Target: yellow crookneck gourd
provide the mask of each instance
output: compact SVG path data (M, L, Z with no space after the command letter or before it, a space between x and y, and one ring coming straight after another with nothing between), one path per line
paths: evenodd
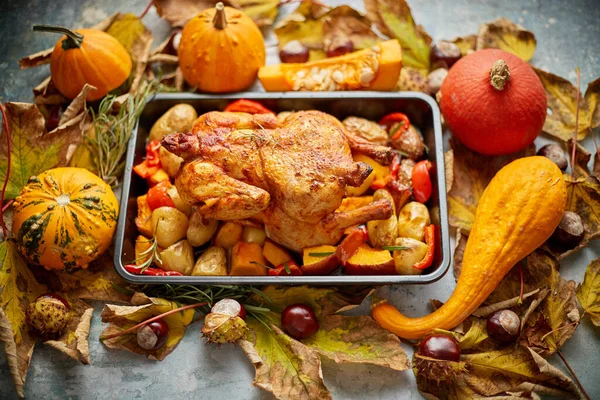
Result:
M552 234L560 222L566 206L566 184L558 167L547 158L535 156L515 160L500 170L488 185L479 201L472 229L469 236L463 258L461 273L454 291L446 303L434 312L424 317L416 318L406 317L391 305L385 302L375 305L372 311L373 318L383 327L403 338L410 339L420 338L437 328L452 329L468 317L474 310L478 308L515 264L528 255L545 242Z

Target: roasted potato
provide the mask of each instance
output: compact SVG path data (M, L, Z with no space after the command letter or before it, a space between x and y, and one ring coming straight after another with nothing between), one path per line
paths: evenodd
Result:
M137 198L137 216L135 219L135 223L137 227L139 232L143 235L149 238L153 237L152 220L152 211L147 201L147 195L142 195Z
M262 228L258 228L250 226L244 226L242 234L242 241L250 243L256 243L263 247L266 239L266 231Z
M375 122L364 118L351 116L343 119L343 124L348 131L374 144L388 146L389 138L388 133Z
M167 189L167 193L172 200L178 210L185 214L186 216L190 216L192 212L192 205L183 199L182 199L177 190L176 186L172 185Z
M418 202L408 202L401 210L398 216L398 236L411 238L420 241L424 241L424 232L426 227L431 224L429 210L425 205Z
M387 220L374 220L367 222L367 228L369 241L372 246L375 247L389 246L394 244L394 242L398 235L398 220L396 216L395 209L394 200L391 194L386 189L377 189L373 196L373 201L383 200L386 199L392 204L393 213Z
M185 238L189 223L187 216L175 208L169 207L159 207L152 212L152 229L160 247L166 248Z
M168 176L172 178L176 176L180 168L180 167L184 160L180 157L166 150L162 145L159 149L159 156L162 168L163 168Z
M236 243L242 240L243 227L241 224L229 221L228 221L221 224L218 229L214 237L214 245L222 247L226 249L232 248Z
M397 246L407 247L409 249L403 250L397 250L393 252L393 257L397 274L402 275L418 275L422 274L423 270L414 268L413 266L422 260L426 256L428 248L427 244L411 238L402 237L404 238L397 238L395 244Z
M204 218L199 212L193 212L189 220L189 225L186 232L187 240L195 247L201 246L211 240L218 227L218 221L214 219L210 219Z
M227 275L227 256L226 251L224 248L216 246L211 246L202 253L196 261L195 265L192 272L192 276L223 276Z
M191 130L192 126L198 115L194 107L188 104L177 104L164 113L153 125L150 131L149 140L161 140L166 135L176 132L185 132Z
M407 130L402 132L400 136L396 140L393 139L392 142L393 147L407 154L409 158L413 160L417 160L421 158L425 151L425 146L422 139L421 135L416 128L411 124Z
M161 268L168 271L176 271L181 273L184 275L190 275L194 267L194 252L190 243L186 240L182 240L159 252L162 263L160 265Z
M267 268L263 266L266 262L262 254L262 247L256 243L249 243L240 241L233 246L231 254L231 268L230 275L237 276L256 276L267 275Z
M353 256L348 259L344 267L345 272L350 275L395 275L396 273L395 262L388 250L375 249L365 244L363 244Z
M267 239L264 244L263 249L263 257L271 264L276 267L288 261L292 260L292 257L289 252L282 247L278 245Z

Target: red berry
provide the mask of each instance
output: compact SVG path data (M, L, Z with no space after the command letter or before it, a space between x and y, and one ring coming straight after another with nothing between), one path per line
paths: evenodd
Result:
M418 353L423 356L440 360L453 361L459 361L461 352L461 350L456 340L448 336L440 334L434 334L423 339L419 345L419 349Z
M169 330L168 326L162 319L158 319L141 327L137 331L137 341L139 346L147 350L152 350L160 348L165 344Z
M300 340L311 336L317 332L319 328L319 324L316 316L313 310L309 306L301 304L295 304L287 307L283 312L281 316L281 324L284 331L293 338Z
M237 316L246 321L246 311L242 304L233 299L227 298L221 300L214 304L211 309L211 313L216 313L223 314L231 316Z

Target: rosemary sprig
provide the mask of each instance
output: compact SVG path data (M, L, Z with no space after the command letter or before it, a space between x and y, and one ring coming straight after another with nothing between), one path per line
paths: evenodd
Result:
M409 250L410 248L411 247L401 246L383 246L381 247L383 250L394 251Z
M326 257L334 254L334 252L309 252L308 255L312 257Z
M137 92L128 97L126 102L120 106L119 110L115 115L113 111L117 106L117 97L113 95L105 97L100 104L97 113L93 112L94 133L87 138L89 148L93 154L94 161L99 175L102 179L113 187L117 185L124 168L124 156L127 150L128 143L138 119L148 100L159 90L160 84L158 80L153 80L141 85Z
M139 268L141 274L154 263L158 265L158 266L162 265L162 260L160 255L160 251L156 237L151 239L147 239L147 242L151 243L150 247L142 252L139 253L139 257L135 259L134 263L137 265L138 262L143 261L137 268Z

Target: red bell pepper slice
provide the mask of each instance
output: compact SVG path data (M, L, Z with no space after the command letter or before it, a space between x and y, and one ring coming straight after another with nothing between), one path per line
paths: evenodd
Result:
M385 116L379 121L379 125L383 126L388 130L393 124L397 123L401 123L401 125L396 132L392 135L392 140L395 140L399 138L403 132L405 132L409 129L410 125L410 121L407 115L403 113L397 112L393 112Z
M387 186L390 181L397 180L398 174L400 167L400 155L396 152L393 157L392 161L389 167L389 174L383 178L378 179L372 182L371 188L375 190L383 188Z
M174 271L166 271L159 268L149 267L144 270L137 266L132 264L124 266L125 270L130 273L136 275L160 276L184 276L180 272Z
M268 271L268 275L273 276L301 276L303 275L302 271L295 261L290 260L274 268L270 268ZM289 272L286 269L286 265Z
M146 157L144 161L134 167L133 169L140 177L145 178L149 177L158 171L161 167L159 154L159 150L161 145L159 140L150 141L146 147Z
M424 237L425 235L425 241L428 246L427 252L424 258L412 267L421 270L428 268L432 264L434 256L436 241L436 226L432 224L426 227Z
M412 171L411 178L413 189L413 195L416 201L422 203L426 203L429 199L432 193L432 185L430 176L430 172L433 168L433 164L428 160L423 160L416 164Z
M162 181L149 189L147 195L147 201L150 208L153 212L156 208L163 207L169 207L176 208L175 204L169 195L167 191L170 186L171 185L169 181Z
M269 113L274 114L274 112L261 104L257 102L250 100L245 99L241 99L228 104L224 110L226 112L242 112L252 114L265 114Z

